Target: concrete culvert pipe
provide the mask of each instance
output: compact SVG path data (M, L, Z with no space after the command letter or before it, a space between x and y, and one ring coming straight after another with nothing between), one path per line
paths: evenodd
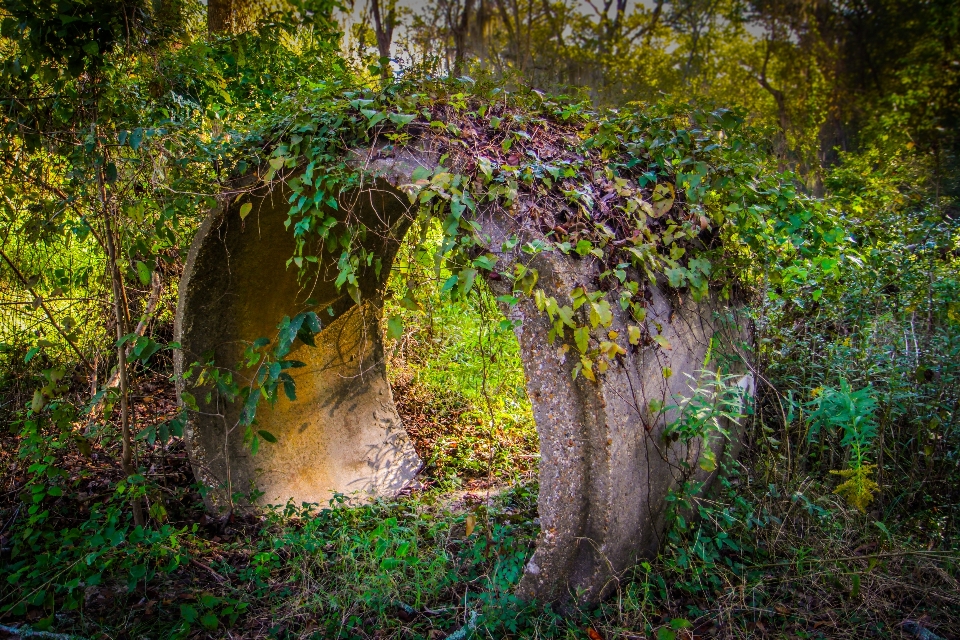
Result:
M187 432L188 451L197 477L207 488L206 501L210 510L229 508L231 494L253 494L257 505L310 502L324 505L336 491L356 497L394 496L413 480L421 464L399 420L386 375L379 321L381 298L393 259L415 213L403 188L417 167L435 168L439 154L422 147L383 157L375 151L352 159L372 179L341 199L339 213L361 221L368 228L364 245L380 257L380 265L358 270L361 305L336 288L337 258L325 251L316 277L303 283L286 263L295 250L292 232L285 228L288 195L281 186L211 212L192 245L180 289L175 337L183 346L175 361L178 377L194 362L236 363L247 345L261 336L275 336L278 320L313 307L324 323L314 348L297 342L291 356L307 365L294 371L297 399L259 408L256 426L276 436L277 443L262 445L255 456L242 441L238 403L224 403L210 386L191 390L200 411L191 411ZM540 442L539 511L542 531L518 589L520 596L546 601L595 601L613 590L621 573L658 548L663 534L667 496L687 468L695 469L705 444L720 453L724 439L678 447L665 443L661 433L669 416L651 413L650 401L668 402L673 394L691 395L691 379L699 377L712 339L743 340L737 323L723 320L736 311L710 301L674 300L663 287L648 288L647 320L658 325L669 350L655 345L629 350L595 382L573 376L575 350L548 340L551 323L528 296L503 312L519 322L516 330ZM563 302L579 284L596 280L601 266L589 258L547 251L526 262L539 271L539 289ZM474 218L489 249L506 265L520 256L519 248L503 251L505 239L529 235L528 214L480 205ZM613 304L610 330L626 334L629 318ZM489 282L496 294L510 293L512 283L502 279ZM254 203L242 220L240 211L243 202Z

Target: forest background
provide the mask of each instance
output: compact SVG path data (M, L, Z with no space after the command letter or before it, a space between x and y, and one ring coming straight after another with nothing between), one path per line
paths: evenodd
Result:
M958 532L960 528L960 278L960 7L948 0L589 2L537 0L444 0L411 6L380 0L354 5L318 2L4 0L0 4L2 139L0 143L0 413L4 422L0 511L0 613L4 626L93 637L631 637L959 637ZM563 615L511 595L536 533L536 440L515 342L482 288L453 300L412 250L387 317L392 380L405 423L427 464L423 489L396 501L310 513L293 507L261 517L205 514L181 442L184 416L171 391L172 320L179 274L193 234L228 180L254 167L274 167L276 131L287 130L304 104L331 113L343 107L332 96L355 90L393 99L424 89L437 102L481 101L506 90L531 109L551 100L579 117L641 101L654 113L682 105L734 109L764 168L784 173L799 192L821 199L832 224L844 231L833 252L774 269L751 289L759 385L756 408L744 417L747 449L710 496L680 495L662 555L639 566L608 603ZM415 276L427 284L421 304L405 304L401 284Z

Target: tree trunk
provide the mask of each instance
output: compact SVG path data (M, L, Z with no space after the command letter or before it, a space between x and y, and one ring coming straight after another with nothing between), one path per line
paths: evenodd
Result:
M466 45L469 31L469 21L472 10L473 0L465 0L459 16L454 15L451 21L450 27L454 41L455 51L455 58L453 68L453 75L458 76L462 74L464 65Z
M118 254L111 219L114 212L107 194L103 170L103 163L97 177L103 208L105 237L107 246L116 325L119 381L120 381L121 427L122 444L121 464L125 477L129 478L137 472L133 464L132 438L130 421L129 390L127 371L126 350L123 345L119 345L120 339L127 333L129 325L128 307L121 274L117 265ZM139 497L134 497L131 501L131 505L135 524L144 527L145 521Z
M235 25L236 11L236 4L234 0L208 0L207 7L207 15L208 33L211 37L217 35L232 33Z
M393 33L396 20L396 12L392 2L389 4L385 18L382 14L380 0L370 0L378 51L381 60L390 57L390 51ZM381 64L381 73L384 78L389 77L390 73L389 64Z

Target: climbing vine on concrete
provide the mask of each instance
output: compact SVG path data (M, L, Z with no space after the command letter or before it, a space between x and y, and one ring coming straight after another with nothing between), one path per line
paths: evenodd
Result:
M526 296L550 322L549 339L574 358L572 375L594 381L631 348L673 349L660 323L646 316L654 288L670 291L676 300L715 298L742 303L761 290L804 302L820 298L824 281L838 275L845 237L824 203L801 192L791 174L775 172L764 136L735 111L673 102L654 105L630 104L620 110L597 112L588 103L463 79L409 78L376 90L350 83L316 83L291 96L259 132L247 136L238 151L237 186L222 193L245 220L253 210L252 193L266 186L290 195L286 226L296 241L286 266L302 278L332 277L345 302L364 303L360 286L362 275L372 271L380 281L384 262L369 237L385 230L368 228L352 206L350 195L376 189L376 161L400 157L406 149L427 150L436 161L411 171L400 186L409 199L408 222L440 231L435 275L444 277L441 292L454 298L469 295L480 278L498 282L499 302L510 307ZM265 337L249 347L245 365L256 370L245 387L210 361L196 380L225 382L228 396L244 404L240 422L252 446L272 436L253 427L259 402L276 403L280 392L295 400L295 384L286 370L299 365L278 352ZM537 255L549 252L592 263L596 274L559 298L538 287ZM517 233L504 240L485 236L477 217L493 213L511 218ZM421 285L410 280L399 303L407 309L420 308ZM623 328L612 329L616 306L630 319ZM396 337L403 329L400 316L388 318L388 331ZM328 315L314 307L315 333ZM319 267L336 262L335 276Z
M428 80L401 81L380 91L357 89L298 103L295 116L277 125L276 145L260 170L263 182L285 179L291 190L288 224L298 243L290 262L306 278L324 250L338 259L337 286L359 303L358 272L382 267L380 259L361 244L369 230L337 205L342 194L372 182L361 163L348 161L351 151L373 150L367 157L390 157L409 144L441 150L437 168L415 170L404 188L419 219L438 223L444 234L439 253L450 273L442 289L453 297L469 294L478 277L513 280L514 296L501 296L501 302L515 304L518 296L531 296L552 323L551 339L572 336L582 361L574 372L592 379L629 346L643 343L670 350L671 344L646 322L647 286L663 285L698 302L712 290L723 299L747 295L761 285L819 298L821 280L836 276L843 235L819 201L801 193L790 175L772 171L761 133L751 129L737 112L673 103L653 106L634 104L618 111L596 112L586 103L547 97L532 91L511 93L499 86L481 86L465 79L444 82ZM552 251L600 264L598 280L572 290L569 300L557 300L537 288L538 272L524 258ZM523 221L524 235L493 247L472 217L480 206L493 207ZM624 336L610 330L612 305L618 305L636 320ZM408 290L404 299L415 305L418 291ZM500 259L507 254L520 257L508 263Z

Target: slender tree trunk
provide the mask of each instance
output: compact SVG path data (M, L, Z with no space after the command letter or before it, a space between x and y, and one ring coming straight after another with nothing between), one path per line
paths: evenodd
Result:
M507 31L507 39L508 43L507 50L507 60L512 55L515 66L520 69L519 42L519 36L518 31L520 27L519 23L514 29L514 24L504 0L495 0L496 7L500 15L501 20Z
M238 4L237 0L208 0L207 7L207 16L208 34L211 36L232 33L235 26L236 13Z
M124 307L126 298L120 272L117 263L117 252L111 220L112 213L108 198L102 168L98 173L98 180L102 201L105 226L105 234L108 253L116 325L117 341L127 334L129 325ZM121 463L124 474L127 478L135 474L130 423L129 389L126 354L126 347L120 344L117 348L120 389L122 446ZM142 527L145 523L141 502L138 497L130 501L135 524Z
M370 0L371 6L371 11L377 43L378 52L381 59L390 57L392 39L396 18L396 12L392 4L389 6L385 18L382 14L380 0ZM390 77L390 69L388 64L381 64L381 73L384 78Z
M456 77L463 73L467 39L469 31L469 23L470 17L473 7L473 0L465 0L459 16L454 16L450 26L454 40L455 52L455 56L453 68L453 73Z
M785 168L789 151L787 141L787 133L791 125L785 93L781 90L773 87L767 78L767 70L771 52L771 46L768 40L762 69L757 79L762 88L772 96L777 106L780 131L779 140L775 140L775 147L779 147L778 152L780 168Z

